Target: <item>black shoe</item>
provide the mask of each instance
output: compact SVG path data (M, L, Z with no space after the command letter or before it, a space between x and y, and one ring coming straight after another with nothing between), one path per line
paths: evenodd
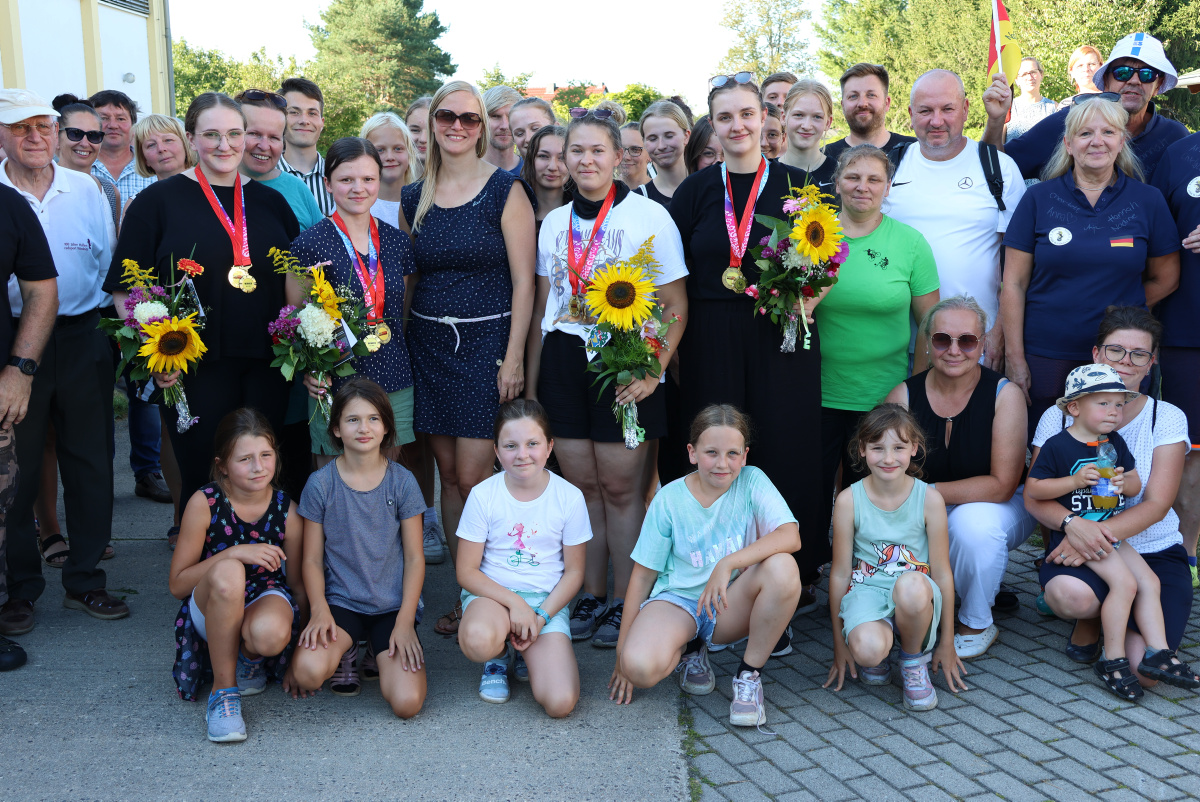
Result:
M7 638L0 636L0 672L14 670L24 665L27 660L27 655L23 648L13 641Z
M815 585L805 585L802 587L802 591L799 598L796 611L793 615L793 619L797 616L817 610L818 606L817 598L815 592Z
M994 603L992 608L994 612L1010 613L1019 609L1020 604L1016 593L1005 585L1001 585L1001 587L995 598Z
M790 624L781 636L771 653L771 657L781 657L792 653L793 649L791 643L792 634L793 634Z
M172 503L172 496L161 474L157 472L151 472L143 475L135 481L135 495L162 503Z

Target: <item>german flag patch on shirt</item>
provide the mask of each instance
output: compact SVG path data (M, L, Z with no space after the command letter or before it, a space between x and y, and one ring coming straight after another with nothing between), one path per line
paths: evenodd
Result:
M1134 241L1132 237L1126 237L1124 238L1114 238L1110 239L1110 247L1134 247Z

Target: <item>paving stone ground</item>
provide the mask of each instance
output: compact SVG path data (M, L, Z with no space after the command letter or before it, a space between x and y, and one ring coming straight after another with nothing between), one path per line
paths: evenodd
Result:
M877 800L1006 799L1018 802L1048 800L1173 800L1200 796L1200 693L1160 685L1135 704L1123 703L1102 687L1090 667L1071 662L1062 652L1071 623L1039 616L1034 605L1039 588L1033 562L1041 550L1028 544L1012 554L1006 584L1019 591L1020 609L1011 615L996 614L1001 637L983 658L968 661L967 691L954 695L937 676L939 708L922 714L905 711L897 673L892 686L870 687L848 678L841 692L822 689L833 655L825 592L819 592L820 609L794 621L793 654L771 659L763 672L769 734L728 724L731 677L741 649L712 654L719 690L705 697L684 697L685 740L693 797L702 800ZM1179 652L1183 659L1200 665L1200 637L1193 618Z

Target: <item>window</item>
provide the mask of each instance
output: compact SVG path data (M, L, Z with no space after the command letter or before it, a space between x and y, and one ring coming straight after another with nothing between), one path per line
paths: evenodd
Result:
M150 6L149 0L99 0L102 4L149 16Z

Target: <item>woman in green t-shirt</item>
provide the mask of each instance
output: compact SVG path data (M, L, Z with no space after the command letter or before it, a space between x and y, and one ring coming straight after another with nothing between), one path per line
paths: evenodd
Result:
M839 272L838 281L814 312L821 334L822 439L825 516L828 521L838 466L843 464L843 487L857 478L847 460L846 445L861 416L882 400L896 384L908 377L908 347L910 340L910 315L919 321L939 299L939 281L932 250L920 232L883 214L880 208L888 194L894 167L882 150L872 145L858 145L842 152L833 179L841 204L840 220L850 253ZM925 354L919 353L915 370L925 370Z

